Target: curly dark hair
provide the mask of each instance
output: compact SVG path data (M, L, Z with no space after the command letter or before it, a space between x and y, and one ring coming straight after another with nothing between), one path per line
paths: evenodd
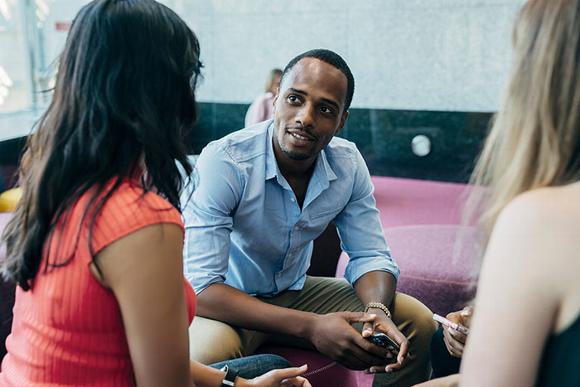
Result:
M347 80L347 91L345 99L345 104L344 111L348 110L351 104L353 98L355 86L354 76L345 60L339 54L327 49L314 49L305 52L291 59L282 72L282 80L290 70L301 60L305 58L315 58L331 65L343 73Z

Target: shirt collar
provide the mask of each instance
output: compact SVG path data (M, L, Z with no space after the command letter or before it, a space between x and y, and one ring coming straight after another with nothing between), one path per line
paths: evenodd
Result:
M334 172L328 160L325 149L323 149L320 153L318 158L317 159L317 165L315 169L315 170L318 169L324 172L326 176L328 181L332 181L337 179L337 175Z
M267 125L266 148L266 163L265 180L271 179L277 176L278 172L278 168L276 159L274 154L272 137L273 135L273 130L274 124L272 119Z
M268 180L278 176L279 171L273 148L273 141L272 143L274 124L272 119L267 127L266 146L266 167L265 180ZM326 155L326 151L323 149L317 158L315 168L313 174L313 178L315 175L320 178L323 173L326 178L326 183L338 179L330 164Z

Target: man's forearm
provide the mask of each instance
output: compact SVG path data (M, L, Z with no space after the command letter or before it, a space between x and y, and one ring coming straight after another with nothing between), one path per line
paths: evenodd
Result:
M395 278L391 273L384 271L373 271L365 274L356 281L354 285L355 290L358 296L365 305L371 302L379 302L390 308L393 301L396 288L396 282Z
M316 314L291 309L268 304L239 290L222 283L217 283L209 286L198 295L198 306L197 315L220 321L239 327L273 333L280 333L303 338L308 338L308 333Z

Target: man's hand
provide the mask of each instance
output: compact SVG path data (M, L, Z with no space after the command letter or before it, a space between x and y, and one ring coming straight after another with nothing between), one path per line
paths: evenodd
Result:
M309 332L308 339L315 346L318 351L339 362L350 369L363 370L373 366L385 366L388 352L387 350L374 345L362 337L361 335L351 324L359 322L368 323L372 323L376 316L367 314L362 312L337 312L317 316Z
M409 345L409 341L398 329L394 322L385 315L382 311L378 310L376 318L372 321L366 322L363 327L362 334L363 337L367 338L376 333L384 333L399 345L399 349L397 350L393 348L387 351L386 362L393 363L386 366L374 366L369 368L369 372L392 372L400 369L405 365L409 358L408 354ZM396 362L391 362L396 357Z
M443 327L444 342L449 353L453 356L458 358L462 357L465 344L467 337L466 335L450 327ZM468 307L460 311L450 313L445 317L453 322L464 326L469 327L473 309Z

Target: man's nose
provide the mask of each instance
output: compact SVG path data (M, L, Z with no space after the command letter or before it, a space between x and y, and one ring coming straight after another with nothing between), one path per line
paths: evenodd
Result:
M315 115L314 105L307 103L302 106L302 107L298 113L298 114L296 118L297 122L301 123L303 127L311 127L314 125Z

